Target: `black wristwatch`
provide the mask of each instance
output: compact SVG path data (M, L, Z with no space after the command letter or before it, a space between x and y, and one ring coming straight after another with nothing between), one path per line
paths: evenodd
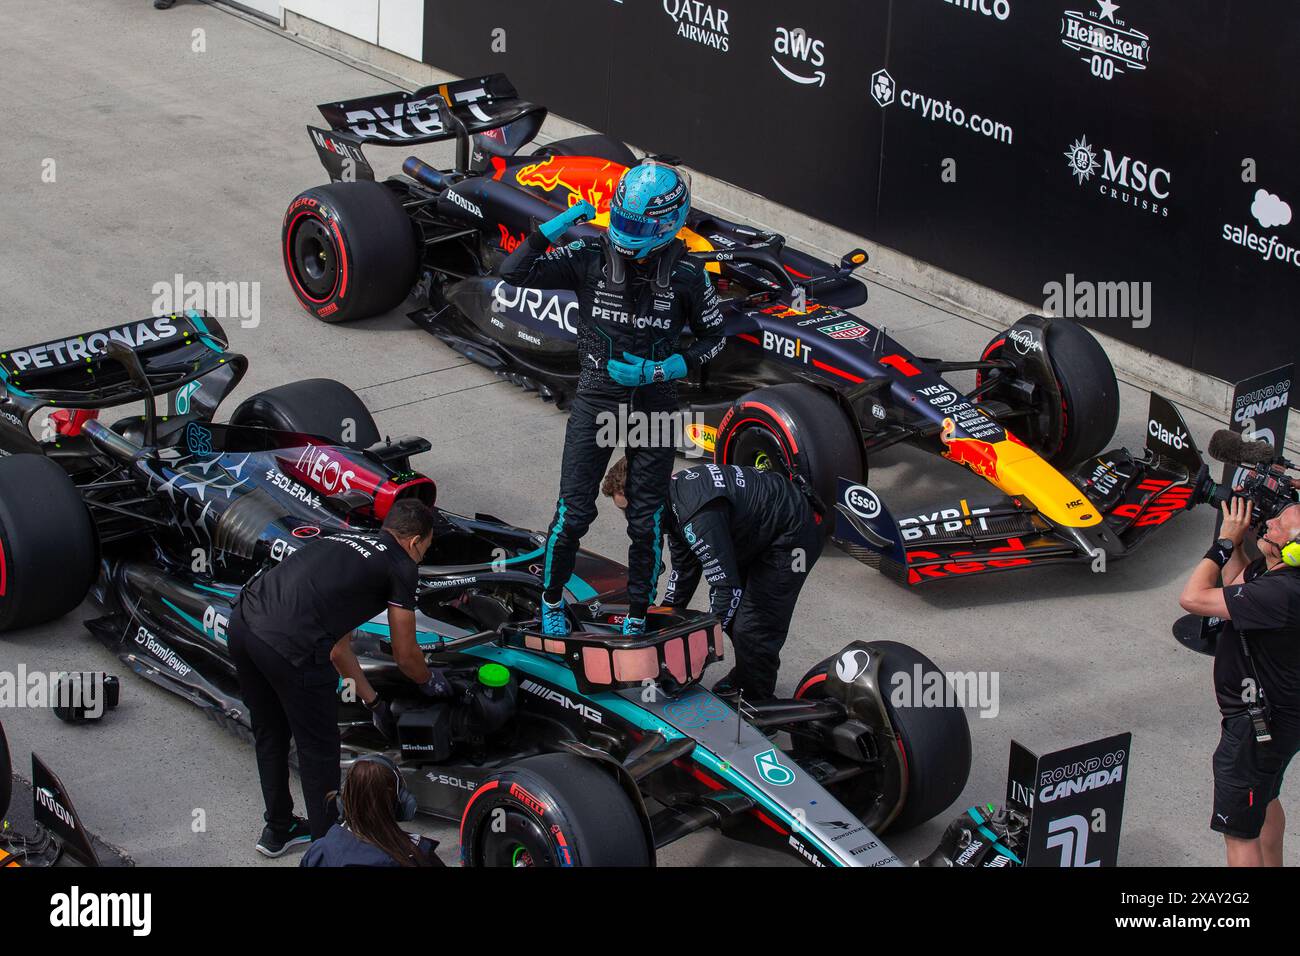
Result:
M362 701L364 707L366 707L369 711L374 712L382 702L382 698L377 692L371 702Z

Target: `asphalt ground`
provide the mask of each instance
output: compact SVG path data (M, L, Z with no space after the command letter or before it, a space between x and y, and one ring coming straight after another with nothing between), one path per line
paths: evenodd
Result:
M551 516L565 415L449 351L397 313L346 327L326 327L299 310L284 279L278 246L282 210L296 193L325 179L303 125L320 122L314 104L386 90L389 82L218 8L190 2L157 14L146 0L86 0L37 8L24 0L0 0L0 60L10 122L0 141L0 236L0 345L15 347L151 315L160 283L184 280L260 283L256 327L225 321L234 349L250 355L253 368L226 408L258 390L301 377L332 376L357 389L385 432L422 434L434 447L416 465L436 479L442 505L462 512L487 511L524 526L543 529ZM1210 757L1218 737L1208 658L1181 649L1169 635L1182 582L1212 534L1213 514L1203 508L1174 522L1137 556L1096 575L1074 566L957 580L909 592L831 548L806 586L783 658L780 689L789 693L804 670L854 638L900 640L916 646L946 670L991 672L999 677L997 716L970 715L975 767L953 815L974 802L1001 801L1011 739L1043 752L1124 731L1134 733L1120 858L1125 865L1216 865L1223 860L1222 840L1210 831ZM253 851L261 810L252 750L179 699L126 673L121 706L98 726L66 726L46 710L14 708L0 713L21 771L34 748L60 773L88 827L144 865L265 865ZM974 358L990 336L985 328L875 284L861 316L885 326L918 354ZM80 624L94 612L87 607L55 623L0 638L0 670L122 670ZM896 513L954 500L958 489L979 490L979 482L959 469L906 448L873 459L870 482ZM786 860L702 832L662 851L662 865L781 864ZM1126 385L1116 445L1143 446L1148 395ZM618 513L607 505L584 543L596 551L623 555L627 538ZM950 814L888 842L906 860L933 849ZM1191 431L1203 449L1218 422L1189 412ZM431 822L445 860L455 859L455 829ZM1298 862L1297 823L1290 823L1286 860ZM403 158L374 152L382 176ZM423 150L423 157L445 165L448 147ZM202 30L206 49L195 53L195 30Z

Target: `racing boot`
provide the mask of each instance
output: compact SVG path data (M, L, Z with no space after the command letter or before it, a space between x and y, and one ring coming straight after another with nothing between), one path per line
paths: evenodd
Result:
M542 630L544 635L553 636L567 636L570 632L568 621L565 614L563 599L553 604L543 597L542 604Z
M740 695L740 688L736 687L734 682L736 674L734 667L729 673L712 686L712 693L721 698L726 702L734 707Z
M645 617L624 616L622 627L622 634L625 636L639 636L645 634Z
M270 858L278 858L294 847L311 843L311 834L308 822L301 817L295 816L287 832L279 832L269 825L265 827L255 849L261 854Z

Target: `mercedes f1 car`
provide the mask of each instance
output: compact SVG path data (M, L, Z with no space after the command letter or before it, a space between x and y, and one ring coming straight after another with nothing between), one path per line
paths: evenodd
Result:
M417 625L428 662L449 669L456 697L432 705L398 672L384 617L359 628L353 643L371 682L394 704L396 741L382 736L361 704L339 692L345 763L372 751L391 755L423 810L461 823L461 854L466 865L651 864L658 847L705 827L784 851L816 865L882 865L896 862L877 834L917 824L944 810L964 789L970 762L970 730L959 706L898 707L889 691L898 681L940 674L928 659L900 643L855 641L802 679L796 698L730 706L699 686L704 670L724 654L721 630L712 616L666 609L652 613L645 637L623 638L626 573L621 565L584 551L567 589L574 633L561 639L538 632L542 536L480 513L470 518L436 508L436 535L420 569ZM248 368L211 318L187 312L0 353L0 631L36 624L73 611L89 592L103 612L86 626L134 671L245 734L250 723L226 645L226 628L242 584L316 537L338 530L376 529L394 502L412 498L435 505L435 482L409 468L409 456L431 448L422 438L382 440L366 408L346 386L323 378L280 386L248 398L221 424L213 414ZM146 413L105 424L100 410L142 400ZM167 415L153 411L158 396L167 396Z
M836 267L786 246L783 238L693 210L680 236L692 254L707 261L721 297L728 347L682 384L684 452L691 442L721 462L801 470L826 504L836 508L835 539L847 551L905 584L1059 562L1092 563L1125 556L1169 518L1190 506L1203 465L1177 409L1153 394L1148 446L1139 456L1122 449L1104 451L1118 423L1119 389L1108 357L1087 330L1067 320L1028 315L992 339L979 357L970 361L919 358L873 323L847 311L867 301L866 285L852 275L867 253L853 249ZM575 298L571 292L513 288L492 275L502 259L540 223L582 200L597 208L594 221L571 228L570 239L604 229L615 183L635 157L625 145L598 134L562 140L521 156L542 125L547 110L522 100L504 76L497 74L400 94L383 94L319 106L330 129L308 128L332 183L302 192L290 205L283 221L282 250L290 285L306 310L330 323L392 310L414 291L412 319L455 350L549 399L565 403L577 379ZM869 459L903 441L941 456L984 478L1000 493L988 501L956 500L895 519L867 484ZM423 144L454 138L458 145L454 169L438 171L411 155L399 175L378 183L361 147ZM943 378L954 371L976 372L976 387L968 393Z

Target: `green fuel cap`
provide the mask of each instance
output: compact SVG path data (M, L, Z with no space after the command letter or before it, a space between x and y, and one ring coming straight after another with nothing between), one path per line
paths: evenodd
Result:
M506 686L509 682L511 672L505 667L497 663L490 662L482 665L478 671L478 679L481 684L490 688L498 688Z

